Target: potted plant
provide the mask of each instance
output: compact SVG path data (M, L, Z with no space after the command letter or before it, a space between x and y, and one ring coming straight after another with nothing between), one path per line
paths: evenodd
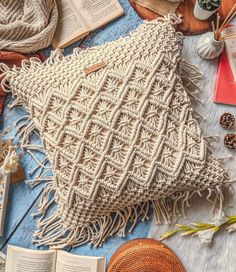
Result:
M221 2L221 0L196 0L194 10L194 15L197 19L201 20L205 20L209 18L213 13L215 13L220 6Z

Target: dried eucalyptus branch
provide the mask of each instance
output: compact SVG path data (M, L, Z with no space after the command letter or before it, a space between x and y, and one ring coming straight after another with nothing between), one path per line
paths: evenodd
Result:
M230 233L236 230L236 216L226 216L222 223L220 224L200 223L192 223L190 226L178 224L175 225L179 228L171 230L161 235L160 240L163 240L172 236L178 233L182 233L179 235L184 236L190 235L194 236L198 236L200 239L202 243L211 243L213 237L217 232L222 230L224 229L229 233Z

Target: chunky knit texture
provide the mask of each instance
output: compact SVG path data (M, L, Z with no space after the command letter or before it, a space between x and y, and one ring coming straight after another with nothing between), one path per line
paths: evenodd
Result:
M21 1L13 0L0 0L0 50L13 51L24 53L28 53L35 52L50 45L54 33L56 28L58 15L57 8L55 0L19 0Z
M19 102L23 103L30 114L32 121L22 132L24 147L32 148L27 139L36 126L42 139L45 152L52 165L53 177L46 186L39 209L42 216L38 224L40 229L35 235L35 242L39 245L49 245L56 248L72 245L76 246L88 242L99 245L108 237L116 233L124 236L127 224L131 222L131 230L139 218L146 218L151 203L158 223L162 220L169 222L172 217L180 213L192 195L206 190L208 199L214 198L222 201L221 187L228 182L228 176L217 161L211 156L199 126L187 92L197 90L196 82L199 78L199 74L194 67L181 60L180 53L183 35L175 31L174 24L180 21L179 17L170 16L166 18L144 23L129 36L104 45L85 50L75 49L74 54L64 58L59 50L43 64L36 60L24 61L21 70L9 70L4 65L5 76L2 82L3 87L17 96ZM87 75L84 70L103 61L107 66ZM49 217L44 215L54 200L57 205L55 213Z

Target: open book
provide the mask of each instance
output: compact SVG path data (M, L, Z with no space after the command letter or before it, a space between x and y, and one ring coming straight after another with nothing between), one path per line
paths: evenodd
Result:
M52 48L63 48L75 42L89 34L89 32L99 28L104 25L113 20L124 14L124 11L118 1L119 0L58 0L57 2L59 15L58 24L52 42Z
M8 246L7 254L6 267L5 272L68 272L105 272L106 261L105 257L91 257L74 255L63 251L47 250L33 250L25 249L13 246Z

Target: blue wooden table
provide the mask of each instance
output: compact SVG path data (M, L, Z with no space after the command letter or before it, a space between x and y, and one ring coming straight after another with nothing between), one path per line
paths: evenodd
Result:
M5 226L4 237L0 239L0 243L1 251L6 252L7 246L9 244L15 245L27 248L36 249L32 242L33 233L36 229L36 221L32 216L33 213L37 212L38 204L43 187L43 183L33 189L28 186L27 181L33 178L28 172L34 168L36 164L35 162L29 154L25 153L22 157L21 162L26 174L26 181L11 186ZM132 8L127 0L121 0L120 2L125 11L125 16L118 19L101 29L92 33L83 40L69 47L64 50L65 55L72 53L73 48L78 46L85 48L105 43L116 39L129 33L137 27L142 21ZM140 237L147 237L150 226L150 222L140 222L133 232L125 238L115 237L110 238L102 247L97 248L86 245L76 248L68 248L67 250L77 254L99 256L107 256L108 260L118 247L128 240ZM5 139L13 139L15 145L20 140L16 136L16 128L15 123L17 119L25 114L24 108L20 107L14 108L13 110L9 110L7 106L13 98L8 97L1 123L1 128L0 132ZM51 48L45 50L46 57L50 55ZM39 143L39 139L35 137L34 141Z

